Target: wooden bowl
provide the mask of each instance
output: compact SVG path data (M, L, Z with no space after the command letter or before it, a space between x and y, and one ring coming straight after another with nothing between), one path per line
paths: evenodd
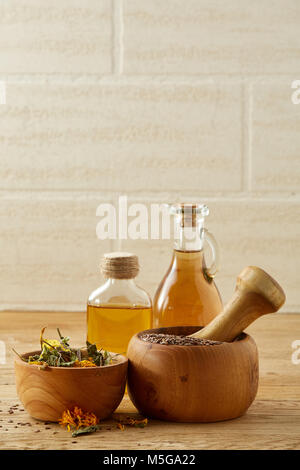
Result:
M200 327L187 327L175 327L146 330L133 336L129 344L127 354L129 360L128 373L128 391L131 399L138 410L145 416L162 420L181 422L212 422L226 420L238 417L244 414L255 398L258 386L258 352L254 340L248 335L243 333L238 340L217 345L201 346L184 346L155 344L141 340L140 336L144 333L164 333L180 335L190 335Z
M72 408L76 405L85 410L94 412L99 419L105 419L115 410L121 401L125 390L128 361L126 357L120 355L116 364L99 367L76 368L54 367L48 367L43 370L37 365L26 363L19 358L15 358L15 371L17 392L20 399L28 413L35 418L47 421L58 421L61 417L63 411ZM36 351L22 355L26 357L40 353Z

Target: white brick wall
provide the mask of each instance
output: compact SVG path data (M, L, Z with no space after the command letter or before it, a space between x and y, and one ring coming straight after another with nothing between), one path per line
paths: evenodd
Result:
M236 275L246 264L257 264L272 273L285 288L288 299L284 311L300 311L299 285L300 151L300 106L291 102L291 82L300 78L300 2L296 0L187 0L64 0L48 2L41 0L11 0L0 3L0 80L6 82L6 105L0 105L0 309L83 309L89 292L101 282L98 270L100 254L120 246L115 242L100 242L96 237L96 208L101 201L116 202L119 194L127 194L131 202L164 202L193 200L207 203L212 211L206 226L216 235L222 254L222 265L216 280L225 300L232 294ZM122 243L122 248L136 251L141 259L140 283L153 293L170 261L173 242L148 240Z

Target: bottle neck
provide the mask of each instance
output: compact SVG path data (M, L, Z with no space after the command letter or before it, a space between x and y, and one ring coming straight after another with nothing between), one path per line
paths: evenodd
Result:
M105 283L105 284L100 287L102 291L107 293L108 297L108 303L118 305L125 305L131 304L135 303L130 301L130 299L136 298L136 293L138 289L134 278L128 279L122 279L108 278ZM102 299L104 298L102 295Z
M202 251L203 247L202 228L203 226L202 221L197 221L196 226L182 226L178 224L175 231L174 249L178 251L187 252L197 252Z
M111 286L113 286L117 288L119 287L123 289L125 288L136 287L135 278L127 279L122 279L108 278L106 281L105 285L108 287Z

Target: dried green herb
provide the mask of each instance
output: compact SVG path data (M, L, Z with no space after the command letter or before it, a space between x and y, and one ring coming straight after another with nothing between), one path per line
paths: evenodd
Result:
M140 423L136 423L135 422L134 427L140 428L143 428L147 426L148 423L146 422L142 422Z
M109 352L102 350L97 350L96 344L92 344L87 341L86 344L86 348L74 348L70 347L70 338L63 336L58 327L57 329L59 340L45 340L43 336L45 331L46 327L43 327L40 334L41 353L30 356L27 359L20 355L15 350L14 352L23 360L29 363L37 364L41 367L44 365L49 366L60 367L87 366L103 366L111 363L112 358Z
M115 413L113 417L114 421L117 421L118 425L120 429L126 425L133 426L133 427L142 428L146 427L148 423L148 419L140 415L138 416L135 414L128 415L124 415L120 413Z
M90 425L92 426L83 427L85 428L80 428L76 430L72 433L72 437L76 437L81 435L93 433L100 429L100 425Z
M13 348L12 347L12 351L23 361L26 362L28 361Z
M70 338L68 337L63 337L61 333L59 328L57 328L57 331L60 338L61 345L64 347L68 348L70 347L69 344Z
M101 350L97 350L96 344L92 344L87 341L86 343L87 345L87 349L88 357L92 359L94 364L98 366L103 366L108 364L111 362L111 358L110 354L106 351Z

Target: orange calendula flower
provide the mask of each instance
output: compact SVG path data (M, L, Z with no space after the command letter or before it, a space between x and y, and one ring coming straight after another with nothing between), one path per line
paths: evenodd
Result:
M93 362L89 360L85 360L79 361L77 359L73 365L73 367L98 367Z
M95 364L90 360L83 360L79 362L79 366L82 367L97 367L96 364Z
M46 364L42 361L39 361L35 360L31 361L29 359L28 363L31 364L41 365Z
M125 430L125 426L119 422L118 421L117 426L121 431L124 431Z
M59 421L59 424L64 427L67 427L68 432L73 428L78 429L82 427L92 426L98 424L99 420L96 415L92 412L87 412L83 410L76 405L72 410L65 410L62 415L62 417Z

